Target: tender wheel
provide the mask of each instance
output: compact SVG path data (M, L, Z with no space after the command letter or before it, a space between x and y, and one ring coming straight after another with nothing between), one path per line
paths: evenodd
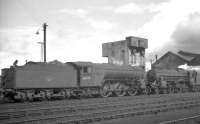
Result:
M26 101L27 97L26 99L26 94L23 92L16 92L16 96L15 94L14 99L16 102L22 102Z
M33 101L33 96L35 95L31 92L28 92L27 95L27 100L31 102Z
M45 100L46 96L44 91L41 91L40 95L41 97L41 101Z
M50 91L46 91L46 98L47 100L51 100L52 94Z
M134 90L128 90L127 94L128 92L128 95L132 96L136 96L138 92L136 89L132 89Z

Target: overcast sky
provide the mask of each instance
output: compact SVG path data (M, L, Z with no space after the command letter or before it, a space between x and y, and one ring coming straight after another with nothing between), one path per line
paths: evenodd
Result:
M170 50L174 51L183 50L200 53L200 0L0 0L0 68L8 67L17 59L19 60L19 64L24 64L25 60L32 61L40 61L41 57L40 58L41 49L40 44L36 43L43 41L42 29L42 25L45 21L48 25L47 30L47 61L55 60L56 59L62 62L73 61L81 61L106 62L106 59L101 57L101 43L122 40L127 36L136 36L146 38L149 40L149 47L147 51L147 62L155 54L161 55ZM38 29L40 29L40 35L35 34Z

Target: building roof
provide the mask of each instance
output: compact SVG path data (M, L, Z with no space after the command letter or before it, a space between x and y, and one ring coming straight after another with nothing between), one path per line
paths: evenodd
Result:
M185 51L180 51L178 52L179 56L180 56L184 59L189 61L188 64L188 65L195 66L200 65L200 54L187 52Z
M160 63L164 63L162 64L161 65L165 66L167 67L166 68L170 68L170 67L167 66L171 66L172 69L173 68L177 65L177 66L186 63L191 66L196 66L200 65L200 54L193 53L182 51L180 51L176 54L170 51L169 51L161 57L154 63L153 64L152 66L155 67L159 66L160 64ZM168 56L172 56L175 58L172 60L166 59L168 58L170 57ZM168 60L167 62L165 61ZM164 68L165 68L165 67L162 67ZM178 59L175 59L176 58Z
M180 50L178 53L178 54L186 56L195 57L200 57L200 54L187 52L185 51Z
M192 59L188 64L188 65L193 66L199 66L200 64L200 57L196 57Z
M176 54L170 51L168 51L168 52L158 59L153 65L155 65L159 63L166 57L170 55L172 55L180 59L184 62L189 62L187 60Z
M193 59L195 58L191 56L189 56L179 54L175 54L185 60L190 61Z

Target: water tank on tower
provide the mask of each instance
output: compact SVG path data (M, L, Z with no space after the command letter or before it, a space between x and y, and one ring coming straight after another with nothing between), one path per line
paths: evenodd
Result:
M137 37L131 36L128 37L124 40L112 42L107 43L103 43L102 46L102 56L108 58L108 63L112 64L123 65L141 66L145 67L145 49L148 48L148 40L144 38Z

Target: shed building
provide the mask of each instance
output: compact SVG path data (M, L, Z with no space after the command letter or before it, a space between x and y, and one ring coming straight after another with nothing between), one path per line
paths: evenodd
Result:
M189 65L190 66L199 66L200 64L200 54L193 53L182 51L180 51L176 54L172 52L168 51L170 52L168 52L161 57L154 63L152 64L152 68L163 69L174 69L178 68L178 66L185 64Z

